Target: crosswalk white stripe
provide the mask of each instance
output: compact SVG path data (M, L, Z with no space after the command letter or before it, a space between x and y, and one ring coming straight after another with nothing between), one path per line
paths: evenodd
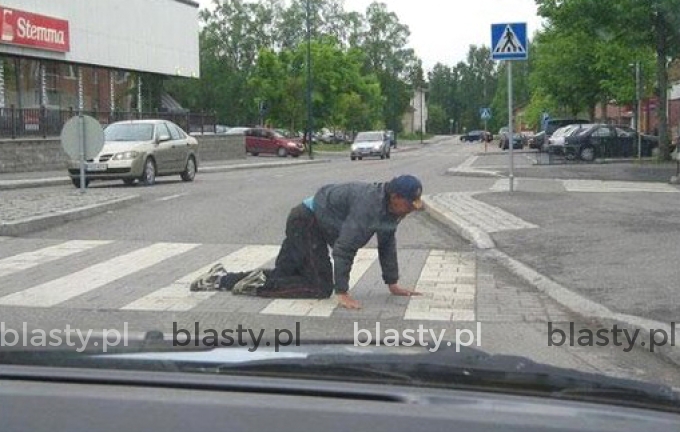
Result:
M423 295L411 297L404 315L404 320L455 321L475 321L475 315L476 267L474 261L474 255L461 253L434 250L430 252L417 283L416 290Z
M216 262L214 262L179 279L170 285L155 291L122 307L123 310L164 311L189 311L217 293L213 291L207 292L189 292L189 284L203 273L211 268ZM260 245L258 246L246 246L230 254L220 258L217 262L221 262L228 271L235 272L248 271L262 266L277 256L280 246Z
M73 274L18 292L0 298L0 304L5 305L40 307L51 307L83 294L94 290L114 281L159 263L169 258L186 252L198 246L197 244L158 243L89 267Z
M309 299L277 299L270 302L260 313L271 315L302 316L321 317L330 317L337 306L337 301L333 298L328 299L317 300ZM349 283L350 291L357 283L375 261L378 257L378 250L372 249L361 249L358 251L351 270Z
M0 277L6 276L31 268L82 252L99 246L112 243L112 241L85 241L76 240L69 241L52 246L29 252L23 253L6 258L0 260Z

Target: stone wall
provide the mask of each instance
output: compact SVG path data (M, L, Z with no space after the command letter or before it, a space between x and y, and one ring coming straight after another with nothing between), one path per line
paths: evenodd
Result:
M59 138L21 138L12 140L0 140L0 173L6 173L66 170L66 164L69 158L62 148ZM199 143L199 163L224 160L245 159L246 157L244 136L205 135L195 137Z

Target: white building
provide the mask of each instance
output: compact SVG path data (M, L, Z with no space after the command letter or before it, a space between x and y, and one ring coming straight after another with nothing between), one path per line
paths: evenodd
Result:
M411 99L409 107L402 120L402 125L404 133L420 133L421 131L425 134L427 131L428 113L426 91L422 90L416 90L413 97Z
M73 109L102 112L119 110L126 111L140 104L143 93L136 72L165 76L199 77L199 3L189 0L2 0L0 6L0 109L14 108L27 117L22 119L28 122L36 115L20 111L41 108L54 111ZM139 95L129 90L133 88L139 89Z

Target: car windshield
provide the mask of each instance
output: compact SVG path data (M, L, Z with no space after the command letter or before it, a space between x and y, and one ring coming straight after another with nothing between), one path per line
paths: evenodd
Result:
M680 389L680 122L680 0L95 0L9 0L0 2L0 387L4 365L41 362L106 373L119 368L163 372L163 381L198 376L211 386L232 374L248 386L256 378L337 380L352 398L366 393L359 386L374 382L477 392L475 397L528 394L560 404L608 399L626 405L649 393L613 391L607 377ZM591 374L600 383L555 378L566 371ZM128 346L96 340L107 332L138 341ZM342 425L317 424L325 428L357 428L355 411ZM306 419L314 403L298 405L297 419ZM316 397L314 380L305 383L304 397ZM114 353L140 356L123 361L107 356ZM246 410L236 410L230 418L236 426ZM51 373L57 382L72 371ZM621 429L613 416L607 427ZM372 410L385 400L365 403Z
M371 142L372 141L382 141L384 136L382 133L378 132L362 132L358 134L357 135L355 139L356 142L365 141Z
M149 141L152 140L154 136L154 124L149 124L119 123L121 124L112 124L105 129L105 140L109 142Z

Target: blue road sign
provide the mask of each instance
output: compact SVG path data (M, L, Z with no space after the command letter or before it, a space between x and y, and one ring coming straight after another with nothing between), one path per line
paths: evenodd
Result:
M482 120L487 120L491 119L491 112L489 108L482 108L480 111L480 115Z
M550 115L546 112L544 112L541 120L542 130L545 130L547 126L547 123L550 119Z
M506 23L502 24L492 24L491 32L492 34L492 60L524 60L528 59L528 45L526 23Z

